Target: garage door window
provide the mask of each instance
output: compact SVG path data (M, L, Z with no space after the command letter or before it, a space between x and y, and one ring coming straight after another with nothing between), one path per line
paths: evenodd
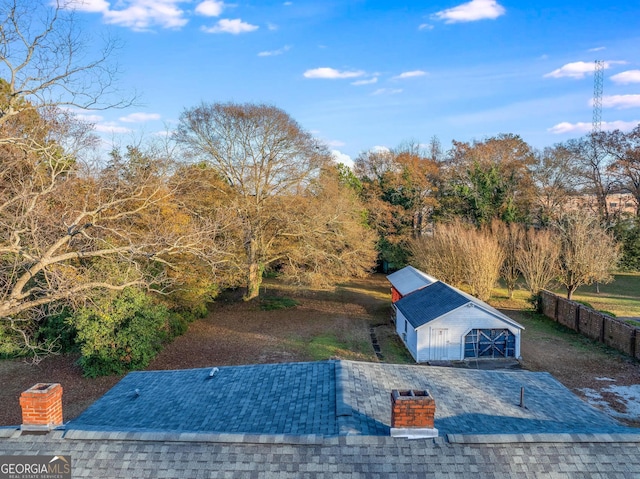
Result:
M496 358L515 357L515 335L507 329L474 329L467 334L465 338L465 358Z

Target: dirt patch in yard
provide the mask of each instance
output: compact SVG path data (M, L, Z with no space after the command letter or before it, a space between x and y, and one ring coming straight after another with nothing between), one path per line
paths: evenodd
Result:
M386 362L410 362L410 358L398 339L389 320L389 287L383 274L340 286L334 291L311 291L279 285L274 279L265 283L266 295L294 298L300 304L290 308L267 311L262 310L259 303L244 303L232 292L225 294L212 305L208 316L191 324L187 333L165 347L148 369L176 369L259 363L306 361L335 357L367 361L377 361L371 342L371 327L374 331ZM505 312L526 327L522 343L523 364L527 369L550 372L562 383L586 400L595 395L588 388L602 394L601 403L596 405L604 409L611 407L622 413L630 408L616 393L605 389L612 386L630 386L639 381L640 367L638 362L560 328L555 323L514 310ZM45 359L37 366L18 360L0 362L0 425L18 425L21 421L18 400L20 393L38 382L60 382L64 388L63 401L65 421L74 418L122 378L114 376L94 379L83 378L74 356L56 356ZM633 418L617 417L622 420L638 425Z

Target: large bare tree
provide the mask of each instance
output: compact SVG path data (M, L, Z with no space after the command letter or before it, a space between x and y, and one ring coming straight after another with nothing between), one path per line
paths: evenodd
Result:
M7 98L0 109L0 125L29 108L40 111L53 107L58 111L63 107L101 109L130 105L132 99L122 96L115 85L117 66L113 62L112 54L118 43L111 40L104 41L98 56L88 57L87 49L96 45L95 40L79 30L74 21L73 5L82 0L0 0L0 77L6 81ZM2 143L8 138L1 138Z
M555 228L558 233L560 241L559 272L560 270L559 281L567 290L567 298L571 299L573 294L579 286L591 284L595 282L606 283L613 280L612 273L615 269L619 260L619 248L611 234L600 226L599 219L595 216L580 212L567 214L556 223Z
M270 265L277 263L287 258L287 251L281 247L283 237L290 232L289 222L281 214L283 199L301 194L311 181L319 177L320 171L331 159L326 148L305 131L284 110L266 104L204 103L197 107L185 110L181 116L175 139L183 145L192 157L209 163L226 181L231 188L227 201L241 221L247 291L244 299L250 300L258 296L263 270Z
M606 136L605 132L590 134L578 139L572 139L563 144L563 147L570 156L571 160L576 166L575 170L578 178L578 184L583 192L594 196L596 201L595 212L603 224L610 225L613 220L607 197L616 190L616 179L611 170L612 158L603 147L604 140Z
M636 216L640 217L640 124L631 131L626 133L619 130L604 133L601 138L602 147L612 159L611 170L616 180L616 186L622 191L627 191L634 197L636 206Z
M571 195L576 193L579 183L579 177L575 157L564 145L558 144L535 153L536 161L530 168L535 186L534 191L534 203L536 214L536 223L540 226L547 226L561 216L567 209Z
M197 217L176 198L177 186L168 180L170 162L166 155L140 155L133 151L103 169L94 169L81 162L80 152L95 142L90 126L77 120L69 108L105 108L129 105L131 100L119 96L114 82L116 69L109 59L115 44L107 40L94 58L86 53L97 45L75 27L72 1L0 0L0 342L21 342L29 347L39 320L62 305L81 304L90 300L98 291L119 290L131 285L162 290L176 277L172 272L185 255L197 254L202 258L219 258L220 254L208 254L217 224Z

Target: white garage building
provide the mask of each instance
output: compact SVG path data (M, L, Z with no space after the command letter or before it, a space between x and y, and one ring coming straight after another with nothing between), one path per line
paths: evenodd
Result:
M480 358L520 358L520 344L521 332L524 327L494 308L476 298L440 281L435 281L399 299L393 303L396 315L396 330L413 357L418 362Z

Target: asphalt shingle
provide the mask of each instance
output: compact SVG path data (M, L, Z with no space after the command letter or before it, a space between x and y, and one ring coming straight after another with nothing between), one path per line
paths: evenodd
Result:
M205 436L215 440L269 442L276 434L284 441L298 443L304 439L315 444L319 438L346 435L389 436L391 415L390 390L395 389L427 389L436 401L435 425L441 435L516 434L608 434L633 432L578 398L548 374L523 371L493 371L346 361L325 361L321 362L222 367L209 379L210 369L141 372L131 373L80 416L66 426L70 438L84 437L120 439L133 438L175 440L202 440ZM521 388L524 388L525 408L519 406Z
M208 376L212 368L168 371L134 372L129 374L67 427L71 430L145 432L155 431L178 433L198 432L244 434L311 434L332 435L337 434L335 402L326 400L335 396L334 362L317 362L225 367L219 367L213 377Z
M131 373L64 430L41 436L20 435L17 429L3 428L0 438L0 454L21 455L71 455L73 477L108 478L274 478L373 478L475 477L483 479L502 477L621 478L640 477L639 430L627 428L580 400L546 373L519 371L488 371L344 361L223 367L209 380L209 369ZM436 400L436 427L441 431L438 438L413 440L389 437L390 404L389 391L393 389L428 389ZM518 406L520 387L525 387L527 410Z
M399 300L395 303L396 307L401 311L415 329L429 322L470 302L470 300L455 289L444 283L438 281L413 294L407 296Z

